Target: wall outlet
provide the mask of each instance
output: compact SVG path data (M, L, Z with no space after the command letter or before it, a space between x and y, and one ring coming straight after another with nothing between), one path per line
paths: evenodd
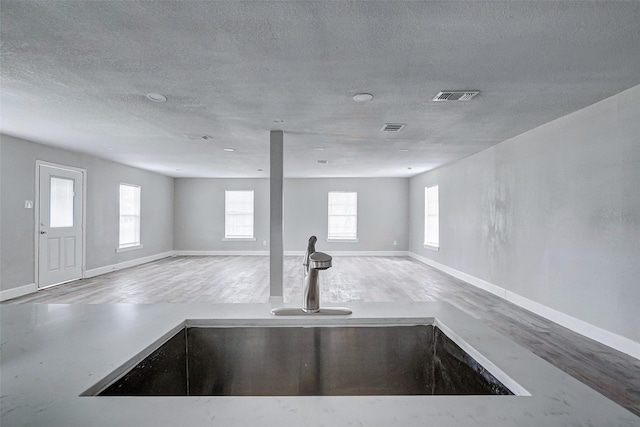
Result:
M25 200L25 201L24 205L25 209L32 209L33 207L33 201L31 200Z
M393 242L393 246L397 246L397 240L394 240Z
M265 239L263 242L263 246L266 246L267 245L267 241Z

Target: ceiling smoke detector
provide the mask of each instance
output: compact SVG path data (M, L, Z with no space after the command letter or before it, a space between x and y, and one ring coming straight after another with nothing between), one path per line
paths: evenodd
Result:
M384 127L380 130L383 132L400 132L406 125L407 124L393 123L388 123L384 125Z
M372 100L373 99L373 95L369 93L359 93L353 96L354 101L359 102L367 102Z
M445 101L469 101L481 92L477 90L467 90L465 91L442 91L437 94L432 100L438 102Z
M164 95L157 93L147 93L146 96L150 101L161 103L167 101L167 97Z

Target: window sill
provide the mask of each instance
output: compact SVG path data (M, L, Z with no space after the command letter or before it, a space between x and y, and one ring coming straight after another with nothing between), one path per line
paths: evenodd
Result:
M360 240L358 239L337 239L327 238L326 240L327 242L342 243L356 243Z
M222 241L233 242L244 242L242 241L249 242L255 242L256 240L256 238L223 238Z
M144 248L142 244L138 244L136 245L132 245L120 247L116 249L116 253L126 252L136 250Z
M430 244L425 244L422 246L426 249L434 251L439 251L439 246L429 245Z

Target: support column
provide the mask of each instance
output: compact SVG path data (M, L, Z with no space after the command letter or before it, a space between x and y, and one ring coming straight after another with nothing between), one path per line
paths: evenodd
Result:
M274 130L270 132L270 298L270 302L275 303L283 303L283 259L284 255L283 242L283 173L284 161L283 138L283 131L279 130Z

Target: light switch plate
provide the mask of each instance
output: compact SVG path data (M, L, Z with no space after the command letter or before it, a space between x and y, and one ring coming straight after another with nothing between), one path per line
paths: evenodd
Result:
M33 207L33 201L31 200L25 200L25 201L24 205L25 209L32 209Z

